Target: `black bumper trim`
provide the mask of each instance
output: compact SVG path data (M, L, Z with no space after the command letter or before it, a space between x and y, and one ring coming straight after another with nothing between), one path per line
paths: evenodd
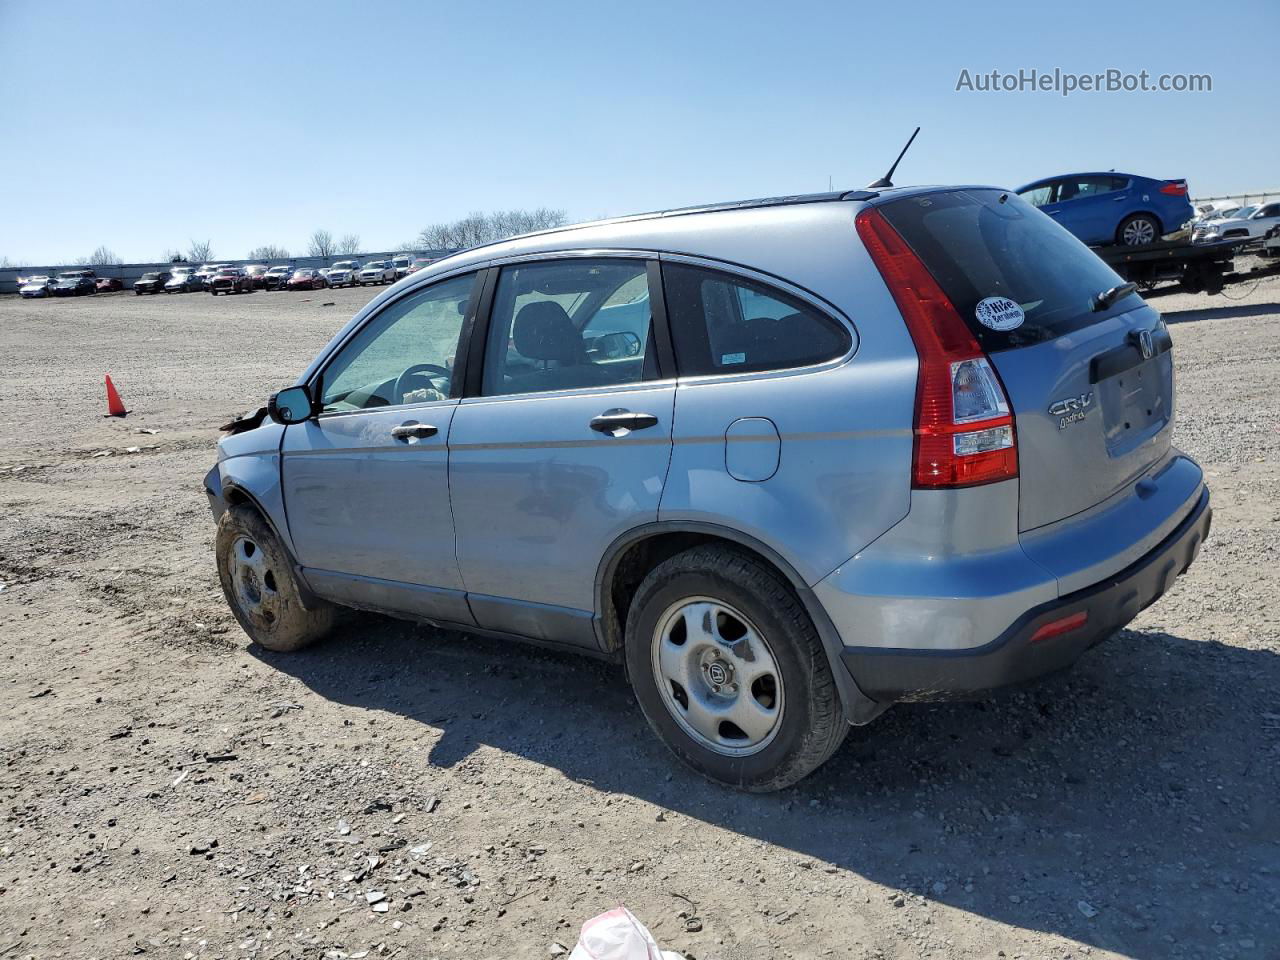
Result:
M968 699L997 688L1028 681L1070 666L1087 649L1115 634L1167 591L1177 577L1191 565L1210 530L1212 515L1207 487L1193 510L1166 539L1129 567L1093 585L1030 610L993 641L972 650L938 650L912 651L899 648L845 648L841 661L865 694L880 702ZM1033 634L1046 624L1082 610L1088 614L1087 624L1078 630L1032 643Z

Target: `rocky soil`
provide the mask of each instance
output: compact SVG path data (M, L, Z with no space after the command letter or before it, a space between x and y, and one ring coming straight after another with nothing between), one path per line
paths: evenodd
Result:
M334 640L302 654L280 657L250 646L225 608L213 571L211 521L200 487L221 423L288 383L370 292L138 298L128 294L49 302L0 298L0 925L0 957L344 958L544 958L573 943L582 920L625 902L665 946L700 960L760 958L1280 958L1280 309L1280 280L1216 297L1155 296L1173 331L1179 380L1177 443L1202 462L1214 492L1215 528L1197 563L1166 597L1065 676L974 704L898 707L852 735L830 764L794 789L751 797L713 787L677 766L644 725L619 670L592 661L368 616L350 616ZM102 375L111 373L133 413L125 420L103 419Z

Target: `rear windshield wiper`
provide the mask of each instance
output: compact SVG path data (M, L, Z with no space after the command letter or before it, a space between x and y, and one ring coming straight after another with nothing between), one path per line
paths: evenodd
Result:
M1093 297L1091 307L1093 312L1098 312L1108 308L1117 301L1139 289L1135 282L1128 282L1108 289L1097 294Z

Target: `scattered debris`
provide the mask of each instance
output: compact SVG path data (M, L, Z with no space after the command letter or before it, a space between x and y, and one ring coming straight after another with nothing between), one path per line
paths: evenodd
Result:
M1079 912L1089 919L1093 919L1100 912L1085 900L1079 900L1076 905Z

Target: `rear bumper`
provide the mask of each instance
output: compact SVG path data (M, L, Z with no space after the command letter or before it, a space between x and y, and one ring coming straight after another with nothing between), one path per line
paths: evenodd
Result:
M1189 567L1209 532L1212 513L1206 488L1193 509L1165 539L1129 567L1094 584L1032 608L994 640L979 647L960 650L909 650L886 648L846 648L841 659L861 690L878 702L965 699L993 689L1034 679L1072 665L1086 649L1116 633L1167 591L1177 577ZM1037 631L1081 614L1086 616L1084 623L1071 631L1045 637Z

